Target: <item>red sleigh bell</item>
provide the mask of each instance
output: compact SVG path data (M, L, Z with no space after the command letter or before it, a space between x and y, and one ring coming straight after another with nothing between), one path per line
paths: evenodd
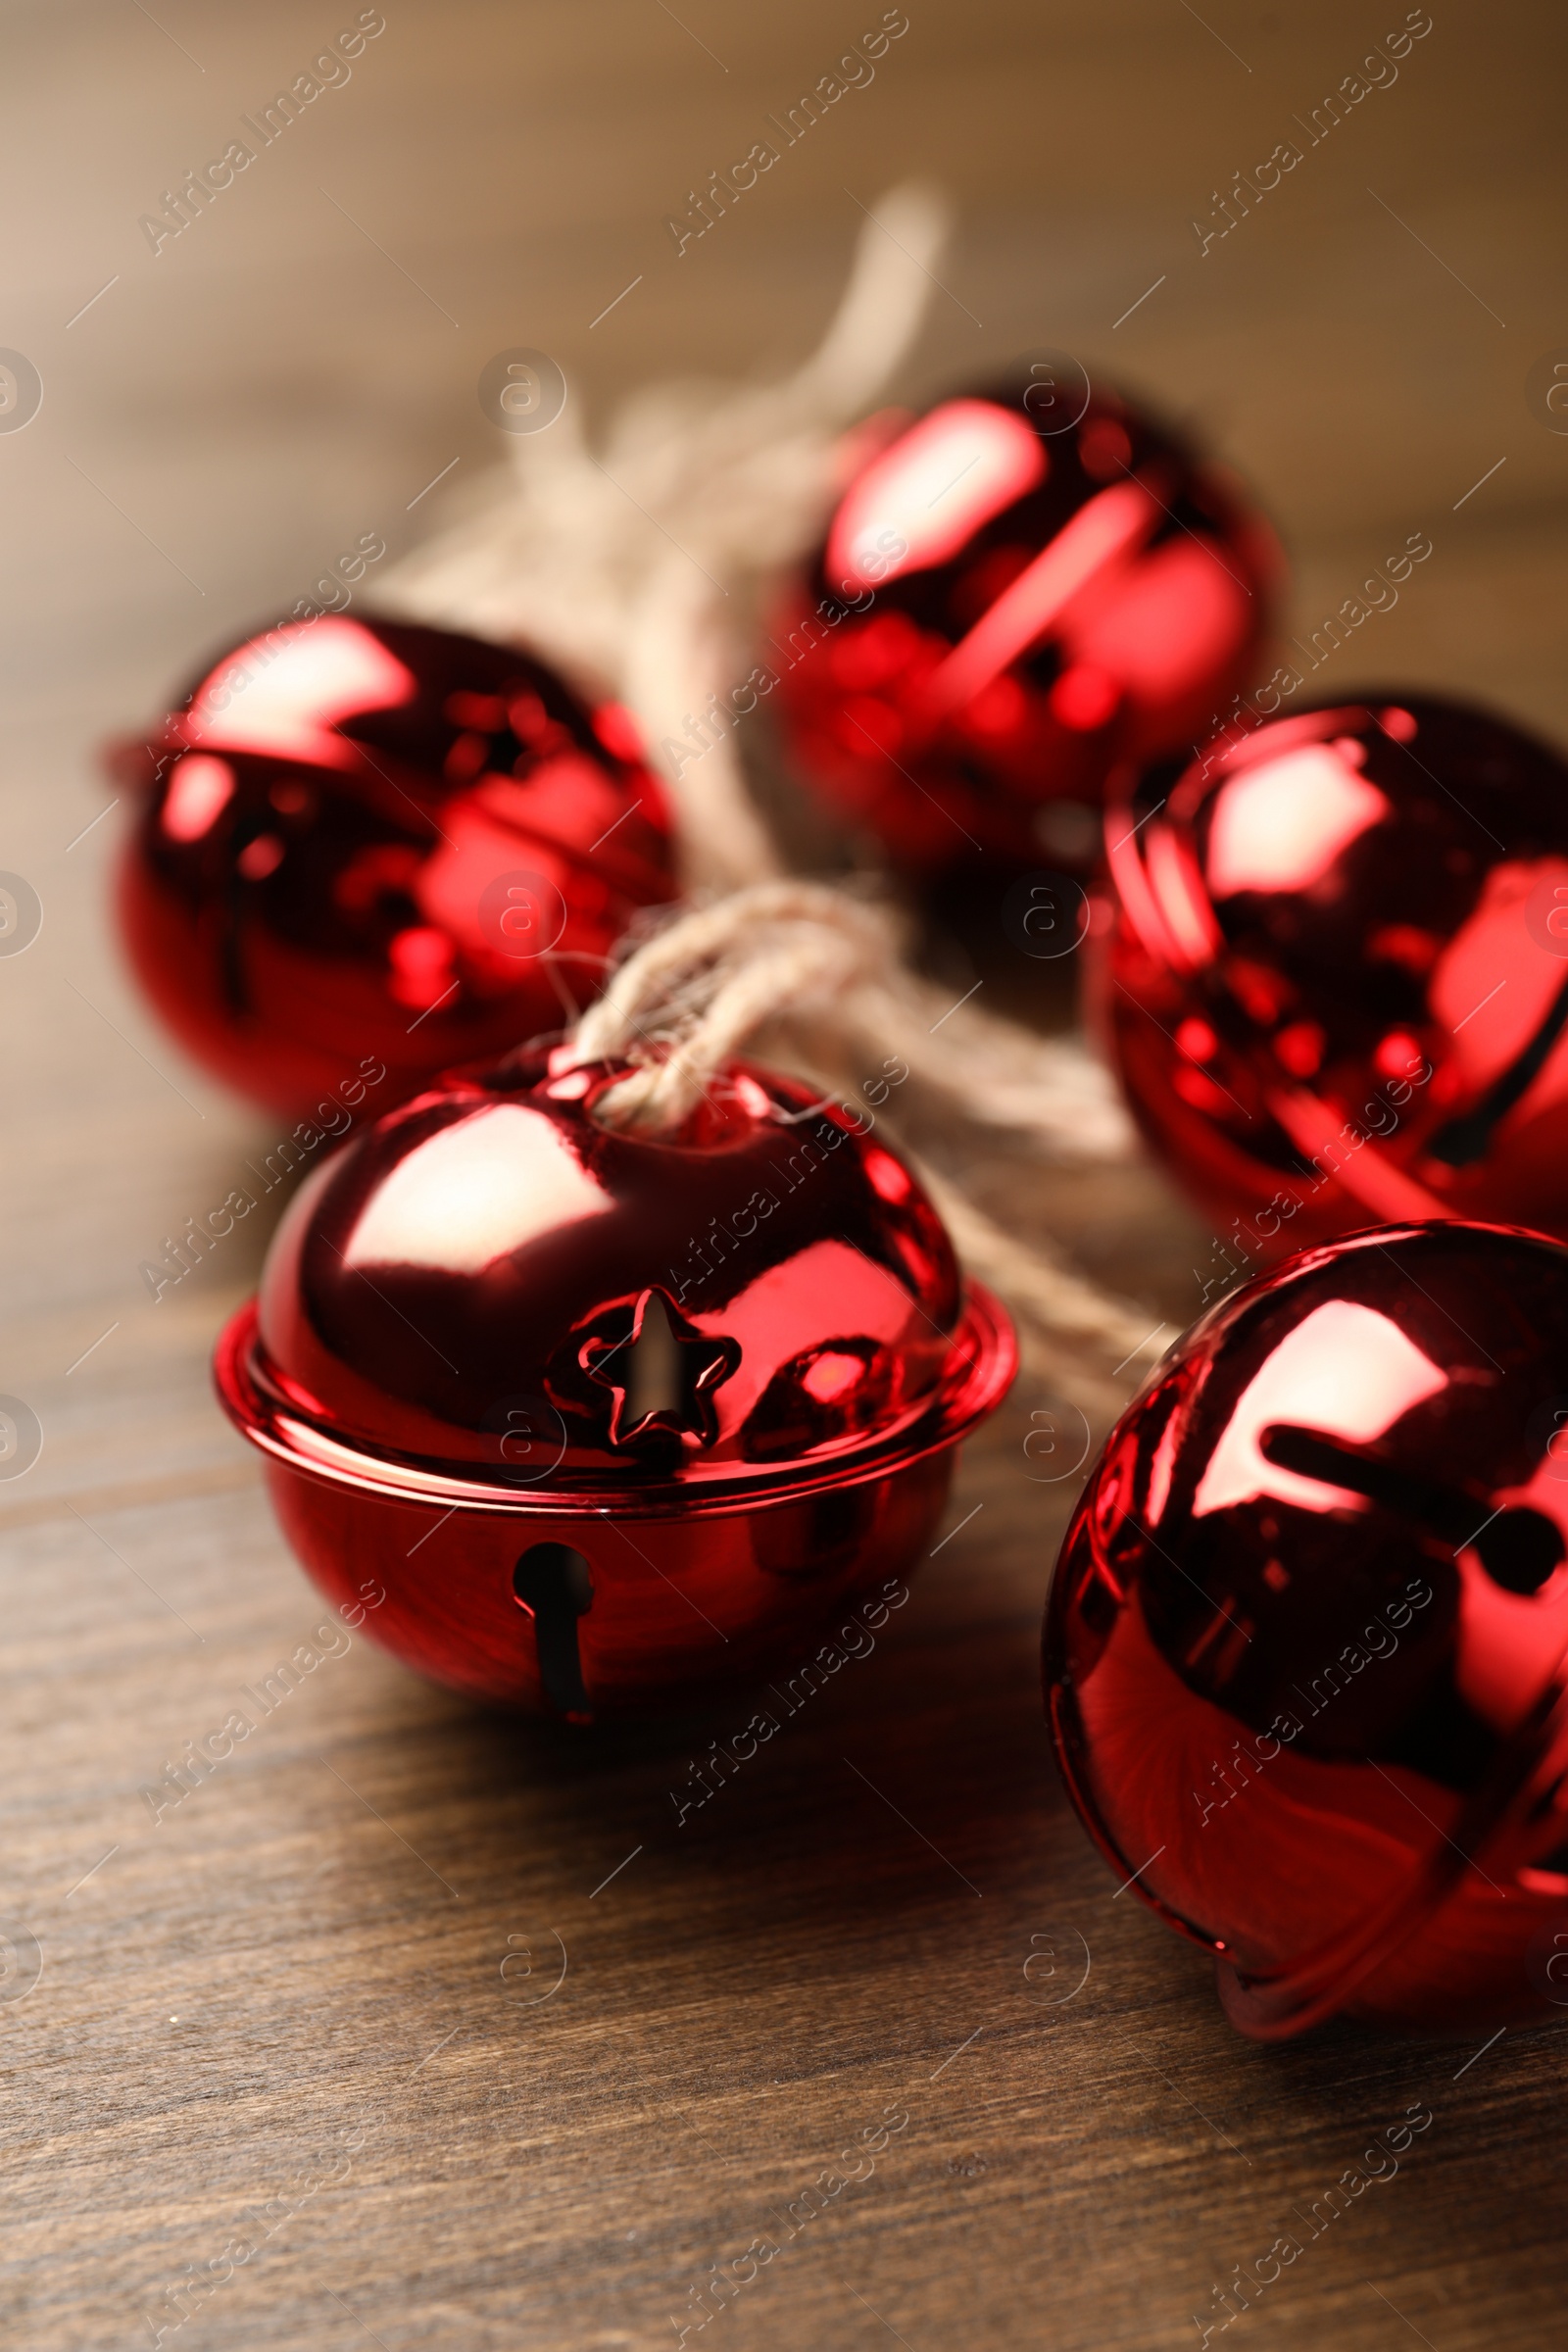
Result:
M665 805L619 706L588 710L552 671L522 654L432 628L327 615L282 623L244 642L206 670L154 737L118 748L115 773L143 797L119 878L122 931L137 976L170 1027L199 1061L286 1116L311 1108L350 1073L382 1064L376 1102L389 1105L442 1068L560 1027L564 1012L597 995L607 956L635 910L673 896Z
M1112 811L1105 828L1117 907L1095 986L1101 1023L1141 1128L1199 1202L1248 1254L1271 1254L1373 1220L1454 1215L1502 1220L1568 1236L1568 766L1544 747L1496 718L1445 701L1406 697L1298 711L1199 760L1147 821Z
M1430 2028L1542 2015L1568 2001L1568 1251L1539 1236L1459 1222L1381 1228L1300 1254L1236 1293L1179 1342L1106 1443L1063 1543L1047 1612L1044 1665L1051 1725L1069 1795L1115 1871L1171 1926L1217 1957L1222 2001L1234 2022L1255 2038L1285 2037L1341 2009L1390 2025Z
M351 1599L371 1574L387 1592L370 1623L378 1639L414 1668L465 1690L575 1720L676 1702L718 1685L744 1684L800 1652L832 1610L919 1557L947 1494L956 1442L1004 1394L1015 1361L1009 1325L987 1293L962 1288L944 1227L904 1164L848 1113L820 1105L794 1080L732 1069L676 1134L654 1140L606 1128L593 1108L625 1067L575 1066L561 1049L524 1049L486 1072L456 1071L348 1144L302 1187L277 1230L258 1298L230 1322L217 1351L218 1392L234 1422L264 1453L277 1516L308 1572L334 1600Z
M1010 384L947 400L885 443L849 483L822 547L780 620L784 704L804 770L840 812L874 831L895 862L935 872L977 848L1005 861L1087 860L1097 840L1092 810L1113 765L1143 764L1205 735L1232 690L1250 680L1268 628L1280 561L1273 537L1221 475L1148 417L1063 362L1021 369Z

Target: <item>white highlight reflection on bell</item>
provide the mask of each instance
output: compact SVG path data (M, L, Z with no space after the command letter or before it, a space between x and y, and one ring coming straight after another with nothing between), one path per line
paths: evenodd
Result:
M366 1206L343 1252L347 1265L403 1264L474 1274L540 1235L612 1209L613 1202L582 1166L553 1122L523 1104L488 1105L417 1146L391 1173Z
M192 754L179 760L172 770L161 819L162 827L167 836L181 843L191 843L205 836L234 792L234 771L226 761L201 754Z
M986 400L958 399L946 403L910 427L849 487L833 524L825 561L830 581L870 585L945 561L956 554L973 531L1045 479L1050 462L1036 432L1022 417ZM880 542L886 535L903 542L903 552L892 554Z
M1386 1316L1353 1301L1330 1300L1315 1309L1278 1345L1241 1396L1199 1484L1192 1510L1195 1517L1264 1495L1316 1508L1338 1504L1360 1510L1367 1508L1365 1497L1268 1463L1258 1449L1257 1437L1272 1423L1287 1423L1358 1442L1379 1438L1409 1409L1444 1390L1448 1377Z
M416 687L413 673L367 629L354 620L323 614L314 621L289 624L241 649L203 683L186 721L192 734L211 748L253 751L344 766L356 760L354 748L331 732L333 722L358 710L398 708L412 700Z
M1225 783L1215 805L1206 857L1207 878L1212 895L1219 900L1244 891L1298 892L1312 887L1355 839L1390 812L1385 794L1349 767L1335 748L1322 744L1304 746L1249 768Z

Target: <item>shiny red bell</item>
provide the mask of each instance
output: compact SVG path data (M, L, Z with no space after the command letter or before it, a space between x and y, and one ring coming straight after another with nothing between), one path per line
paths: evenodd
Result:
M310 1111L347 1077L382 1066L371 1101L384 1108L444 1068L554 1029L598 992L609 952L634 912L672 896L668 819L661 787L643 763L631 720L617 705L590 710L548 668L521 653L434 629L325 613L262 631L214 662L151 738L118 747L114 771L143 802L120 870L122 935L141 984L186 1050L227 1082L287 1116Z
M1004 1394L1015 1362L1010 1326L987 1293L962 1287L945 1229L910 1173L855 1113L819 1104L798 1082L740 1067L716 1081L684 1128L654 1141L605 1127L593 1107L625 1069L575 1066L561 1049L524 1049L490 1070L454 1072L349 1143L299 1190L272 1242L259 1299L231 1321L217 1350L218 1392L238 1428L263 1451L280 1523L311 1576L337 1602L375 1578L388 1596L367 1626L412 1667L466 1691L576 1720L679 1702L720 1686L745 1686L800 1653L834 1610L921 1557L947 1494L956 1442Z
M1299 710L1200 758L1148 821L1112 810L1105 829L1117 906L1094 985L1101 1024L1142 1130L1232 1244L1256 1258L1382 1218L1489 1217L1568 1236L1568 765L1539 742L1490 715L1446 701L1404 695Z
M1454 1222L1379 1228L1300 1254L1233 1295L1180 1341L1108 1439L1063 1542L1047 1613L1044 1662L1051 1726L1069 1795L1116 1873L1174 1929L1215 1955L1225 2009L1254 2038L1285 2037L1339 2010L1400 2027L1481 2026L1568 2004L1568 1250L1509 1228Z
M1073 363L1021 368L1009 383L951 398L888 437L849 482L822 546L775 627L785 709L802 769L840 813L874 832L896 863L936 872L980 850L1006 861L1087 863L1098 838L1094 817L1107 774L1206 738L1233 690L1250 683L1270 625L1280 560L1271 532L1218 470L1111 390L1073 385Z

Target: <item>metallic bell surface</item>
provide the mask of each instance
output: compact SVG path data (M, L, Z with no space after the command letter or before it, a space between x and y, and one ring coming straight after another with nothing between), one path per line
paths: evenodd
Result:
M147 995L185 1049L226 1082L286 1117L312 1113L352 1075L368 1078L374 1107L388 1107L444 1068L558 1028L598 992L612 948L636 912L672 897L668 812L626 712L613 704L591 710L546 666L523 653L432 628L326 613L262 630L210 664L161 726L112 752L112 771L140 805L119 872L119 916L125 952Z
M1236 1292L1178 1342L1108 1438L1062 1543L1046 1615L1045 1683L1052 1737L1071 1799L1116 1875L1170 1926L1216 1957L1223 2006L1248 2035L1279 2039L1341 2010L1394 2028L1424 2031L1544 2017L1568 2001L1568 1250L1546 1238L1496 1226L1453 1222L1375 1228L1300 1253Z
M935 873L981 853L1002 863L1088 865L1098 841L1097 813L1107 776L1205 740L1234 690L1252 683L1283 565L1273 535L1228 477L1127 400L1063 368L1022 364L1010 381L946 399L923 416L874 418L824 541L773 628L784 710L803 773L841 816L876 835L891 860Z
M720 1075L684 1128L656 1140L608 1128L594 1106L625 1068L579 1064L560 1046L451 1073L345 1145L301 1187L273 1238L260 1291L220 1341L216 1377L224 1408L264 1453L277 1515L309 1573L336 1600L373 1575L388 1594L368 1627L416 1670L470 1692L574 1718L679 1703L713 1688L743 1688L800 1654L832 1612L919 1558L944 1504L957 1440L1001 1399L1015 1363L1010 1326L987 1293L962 1284L945 1229L910 1172L873 1132L869 1114L821 1103L799 1082L742 1066Z
M1376 1220L1452 1216L1516 1223L1568 1238L1568 764L1544 744L1489 713L1442 699L1398 693L1293 711L1200 757L1143 822L1137 807L1107 812L1106 841L1115 906L1090 935L1094 1015L1145 1136L1231 1247L1257 1260Z

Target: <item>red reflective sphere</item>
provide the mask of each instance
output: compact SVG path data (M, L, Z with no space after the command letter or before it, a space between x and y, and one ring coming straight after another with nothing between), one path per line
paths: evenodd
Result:
M1014 1366L1010 1328L987 1294L963 1290L944 1227L905 1165L847 1112L819 1107L796 1081L735 1068L678 1135L655 1141L605 1129L593 1104L623 1070L576 1066L561 1049L526 1049L485 1072L455 1072L347 1145L301 1188L277 1230L257 1302L233 1319L218 1348L218 1390L235 1423L264 1452L278 1517L309 1573L338 1602L373 1574L387 1592L369 1629L414 1668L466 1690L575 1719L679 1701L718 1684L745 1684L798 1653L831 1611L917 1558L943 1506L957 1440L1001 1398Z
M1379 1228L1298 1255L1233 1295L1179 1342L1106 1442L1061 1547L1046 1620L1046 1683L1052 1729L1071 1798L1113 1867L1169 1925L1215 1954L1226 2010L1255 2038L1289 2035L1341 2008L1391 2025L1432 2027L1544 2013L1568 1996L1568 1254L1540 1236L1456 1222Z
M997 388L949 399L888 440L849 483L821 549L777 627L784 705L804 770L840 811L874 831L898 863L937 871L977 848L1007 860L1087 860L1097 838L1091 812L1113 766L1148 761L1208 735L1232 690L1249 683L1270 623L1279 558L1271 533L1219 473L1115 393L1043 378L1039 370Z
M1568 1235L1568 764L1508 724L1446 701L1403 697L1299 711L1198 761L1147 822L1112 811L1105 828L1117 903L1094 986L1099 1016L1133 1109L1148 1138L1233 1244L1265 1256L1377 1219L1474 1215Z
M667 811L626 713L613 704L590 712L553 673L525 655L434 629L325 614L259 633L210 666L153 737L118 747L115 773L143 798L119 879L122 929L135 972L170 1027L192 1054L229 1083L288 1116L311 1109L346 1078L384 1067L375 1101L388 1105L445 1067L559 1027L598 991L607 956L635 910L672 897Z

